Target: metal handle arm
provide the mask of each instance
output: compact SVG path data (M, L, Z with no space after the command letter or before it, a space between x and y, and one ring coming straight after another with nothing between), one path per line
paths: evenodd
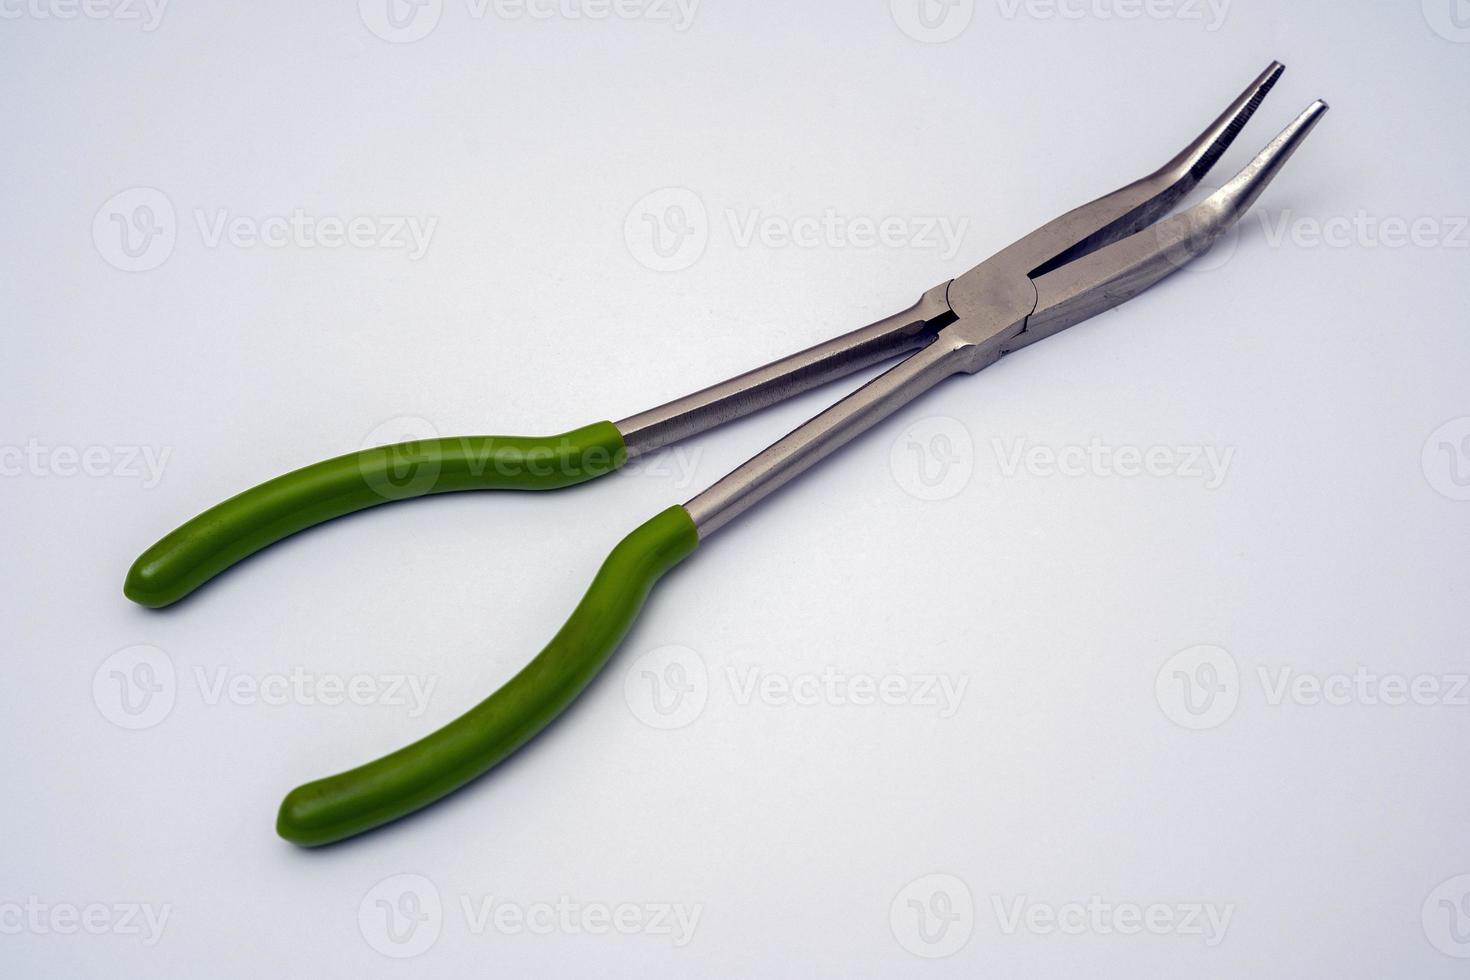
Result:
M954 317L946 297L948 281L925 293L916 304L899 313L725 381L616 423L624 438L629 458L641 455L750 414L928 343Z
M944 379L967 370L967 357L973 345L944 331L938 338L796 429L736 469L685 505L702 539Z

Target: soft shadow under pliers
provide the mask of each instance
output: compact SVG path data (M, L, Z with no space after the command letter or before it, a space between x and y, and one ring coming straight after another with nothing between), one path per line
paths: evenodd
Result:
M486 436L427 440L363 450L300 469L237 495L192 519L154 544L130 568L123 591L145 606L168 606L247 555L306 527L383 502L432 493L474 489L545 489L576 484L617 469L624 462L859 370L908 353L902 361L799 427L680 507L669 507L616 545L568 621L536 658L491 696L448 725L385 757L297 788L282 802L276 827L282 837L305 846L332 842L381 825L435 801L479 776L521 746L568 705L607 661L656 581L709 535L838 448L949 376L976 373L1005 356L1134 297L1202 253L1249 208L1328 108L1316 101L1235 177L1193 209L1165 218L1225 152L1284 70L1273 62L1202 135L1159 171L1049 222L956 279L942 282L901 313L615 424L607 421L548 438Z

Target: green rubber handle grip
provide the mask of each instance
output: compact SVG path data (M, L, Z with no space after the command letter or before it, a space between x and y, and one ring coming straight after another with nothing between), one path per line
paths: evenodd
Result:
M618 468L627 459L623 436L611 422L601 422L563 434L546 437L480 436L424 440L362 450L304 467L251 488L198 515L158 541L136 560L125 579L124 595L149 608L170 605L243 558L287 536L328 520L391 501L449 491L499 489L552 489L583 482Z
M300 786L286 796L278 812L277 833L287 840L303 846L316 846L344 839L394 820L434 802L486 772L516 750L558 715L600 670L624 636L657 580L698 546L698 533L686 509L675 505L634 530L613 549L570 618L539 655L495 693L449 724L403 749L352 770Z

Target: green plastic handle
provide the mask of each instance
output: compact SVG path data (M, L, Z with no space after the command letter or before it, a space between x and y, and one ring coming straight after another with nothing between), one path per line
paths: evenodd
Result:
M566 433L547 437L480 436L424 440L362 450L299 469L249 489L198 515L158 541L136 560L125 579L124 595L144 606L159 607L174 603L243 558L287 536L328 520L390 501L450 491L496 489L552 489L580 483L617 469L627 459L623 436L611 422L602 422Z
M442 728L396 752L352 770L300 786L286 796L278 813L277 833L287 840L303 846L316 846L344 839L394 820L434 802L481 775L519 748L565 708L600 670L622 639L657 580L698 546L698 533L686 509L675 505L634 530L613 549L570 618L540 654L494 694Z

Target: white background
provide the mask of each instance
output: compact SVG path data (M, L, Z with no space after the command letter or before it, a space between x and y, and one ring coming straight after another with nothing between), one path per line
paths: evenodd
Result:
M1470 446L1466 161L1470 10L1454 2L1189 2L929 3L927 29L910 0L809 4L702 2L693 12L632 2L605 19L434 0L390 23L381 4L271 2L92 8L94 20L57 0L4 0L0 22L3 383L0 398L6 648L0 699L0 975L39 976L965 976L1463 976L1470 947L1466 691ZM1290 69L1216 176L1225 179L1315 96L1334 108L1234 237L1202 263L1123 308L924 398L710 541L661 585L618 655L561 722L490 776L410 820L337 847L303 852L273 835L277 801L292 785L372 759L451 719L510 677L550 637L616 539L660 508L682 501L842 392L826 390L711 434L644 469L556 495L458 495L383 508L309 532L260 554L171 610L150 613L123 600L122 574L147 544L200 509L276 473L398 434L546 433L632 413L892 312L1040 223L1162 164L1274 57ZM298 211L311 218L432 221L427 250L213 237L220 216L257 228ZM536 910L560 902L582 912L664 904L699 914L691 933L591 934ZM1163 449L1164 469L1132 477L1091 461L1065 475L1030 451ZM359 675L385 701L397 675L435 684L426 704L321 704L315 695ZM1281 679L1354 675L1343 705L1277 691ZM669 731L648 695L676 662L689 689ZM903 704L863 704L823 675L884 681ZM142 716L118 700L141 661L159 689ZM1396 678L1439 687L1433 704L1388 704ZM1094 899L1113 910L1048 931L1045 916ZM831 211L834 229L797 245L747 227L810 229ZM306 679L278 705L251 692L299 669ZM904 241L863 244L863 223L888 219ZM1126 936L1114 928L1153 904L1161 926ZM1230 916L1225 930L1183 921L1193 904ZM1206 450L1229 464L1212 481L1187 459ZM934 679L957 685L958 704L924 703ZM954 249L925 226L964 227ZM133 224L129 259L114 215Z

